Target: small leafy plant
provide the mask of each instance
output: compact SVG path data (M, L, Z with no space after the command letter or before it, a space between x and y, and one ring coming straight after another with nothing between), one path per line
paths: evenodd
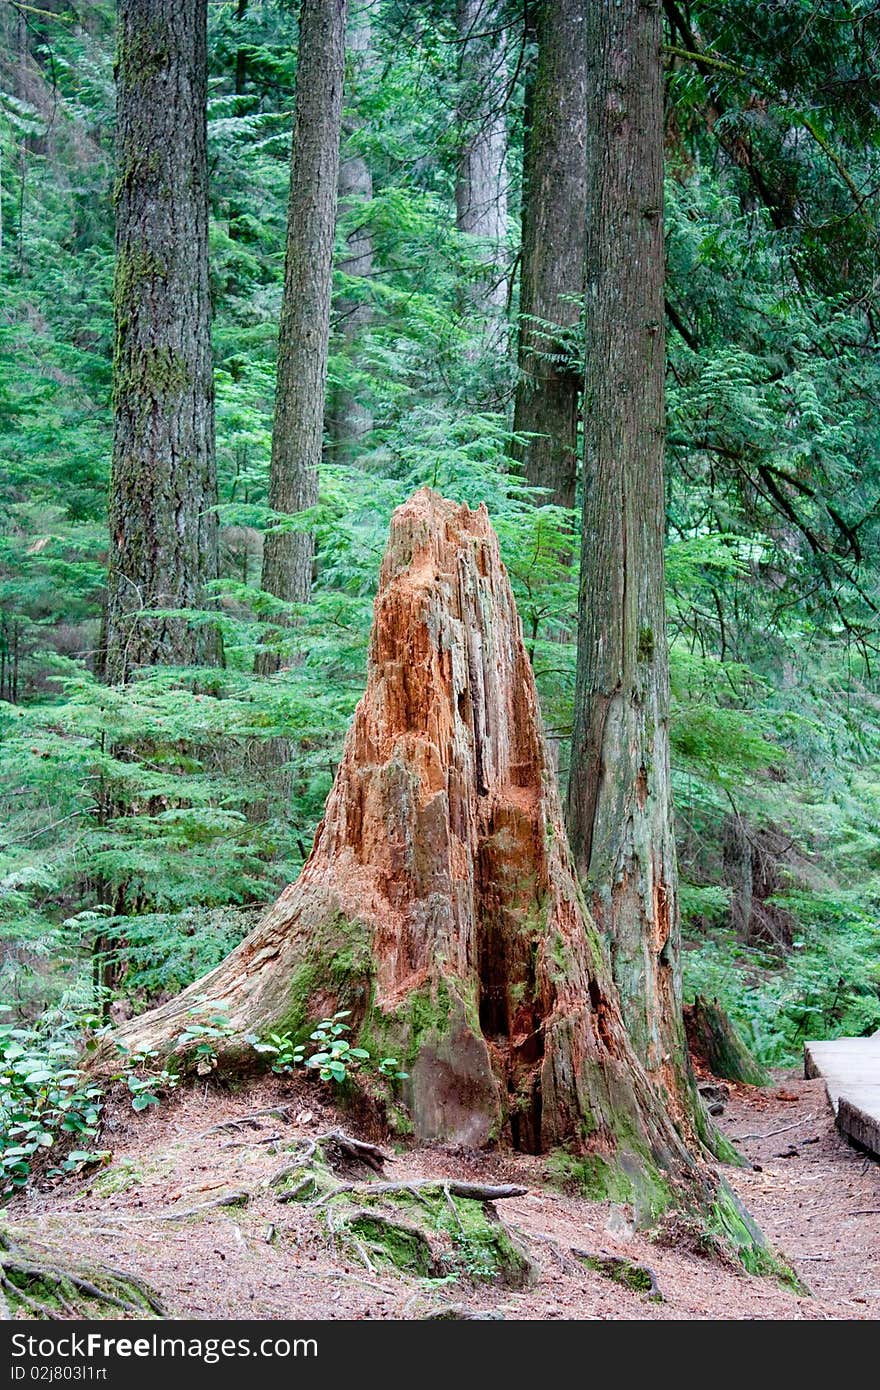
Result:
M305 1044L294 1044L289 1034L268 1033L264 1041L260 1041L255 1035L248 1035L247 1039L258 1053L265 1054L272 1057L271 1070L278 1075L287 1074L305 1064Z
M71 1030L53 1018L42 1027L16 1027L11 1024L0 1025L0 1196L6 1199L29 1182L41 1156L66 1137L74 1138L81 1145L68 1151L58 1163L46 1170L51 1177L74 1171L84 1163L98 1159L100 1155L87 1146L97 1135L102 1105L100 1086L84 1083L81 1071L71 1064L77 1053Z
M129 1055L131 1068L124 1075L131 1098L132 1107L137 1113L159 1104L161 1095L175 1088L179 1080L178 1074L166 1067L156 1071L152 1066L152 1060L158 1055L154 1049L148 1049Z
M205 1022L196 1021L199 1017L203 1017L204 1003L199 1010L190 1011L193 1019L179 1036L177 1042L177 1050L191 1050L196 1062L196 1071L198 1075L207 1075L216 1068L218 1061L217 1042L232 1035L234 1030L227 1016L216 1006Z
M263 1041L251 1034L247 1039L256 1051L272 1057L271 1068L278 1074L287 1074L299 1067L317 1071L322 1080L344 1083L350 1075L370 1062L370 1052L366 1049L352 1046L344 1034L351 1031L349 1024L342 1021L350 1015L351 1010L339 1010L330 1018L318 1022L308 1039L316 1045L310 1051L304 1043L295 1043L289 1034L269 1033ZM384 1057L375 1067L382 1076L404 1079L408 1074L400 1070L398 1060L393 1057Z
M332 1080L342 1084L351 1073L359 1069L362 1063L369 1060L370 1054L366 1049L353 1047L342 1035L350 1030L350 1025L340 1021L350 1014L349 1009L336 1012L331 1019L321 1021L310 1035L310 1040L317 1044L317 1050L312 1052L304 1064L309 1068L317 1070L322 1080Z

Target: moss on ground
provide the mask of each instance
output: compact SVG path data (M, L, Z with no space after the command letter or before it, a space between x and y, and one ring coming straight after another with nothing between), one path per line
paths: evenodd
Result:
M143 1318L164 1315L158 1296L148 1285L136 1277L103 1265L70 1258L63 1252L52 1250L42 1242L37 1249L30 1249L26 1239L4 1227L0 1234L0 1302L5 1316L47 1320L117 1317L124 1313Z
M132 1162L124 1160L96 1175L89 1185L89 1190L91 1194L100 1198L105 1198L138 1187L143 1183L144 1175L140 1167Z
M609 1257L575 1252L578 1259L589 1268L635 1292L648 1294L652 1301L663 1302L662 1295L657 1288L655 1279L647 1268L622 1257Z
M345 1222L345 1232L365 1245L371 1258L380 1265L423 1277L429 1277L437 1273L436 1260L428 1237L418 1226L406 1224L376 1212L360 1212Z

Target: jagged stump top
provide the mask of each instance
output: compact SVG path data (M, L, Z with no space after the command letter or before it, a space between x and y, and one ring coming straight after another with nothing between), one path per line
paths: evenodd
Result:
M540 718L536 689L509 580L485 506L473 511L423 488L394 513L375 602L366 688L356 710L315 843L301 874L251 934L224 962L180 997L122 1030L128 1046L160 1046L205 998L225 1009L234 1027L246 1030L297 1029L339 1007L351 1008L354 1031L380 1056L386 1049L405 1060L409 1076L404 1089L417 1136L477 1145L499 1137L534 1152L563 1141L610 1155L622 1134L656 1158L686 1160L677 1134L630 1047L600 940L576 882Z

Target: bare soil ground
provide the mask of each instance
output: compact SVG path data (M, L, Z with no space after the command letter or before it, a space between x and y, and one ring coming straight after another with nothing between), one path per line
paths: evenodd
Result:
M212 1085L180 1093L158 1110L140 1117L121 1105L110 1110L102 1142L113 1154L106 1167L31 1193L6 1211L11 1227L50 1248L105 1261L145 1279L159 1292L169 1318L374 1319L424 1318L451 1304L509 1319L873 1319L880 1313L880 1165L850 1148L836 1133L822 1083L779 1072L769 1088L735 1088L720 1124L753 1166L723 1172L773 1244L812 1291L808 1297L695 1252L694 1241L669 1248L632 1229L630 1208L554 1189L545 1159L526 1155L455 1151L440 1147L391 1153L388 1178L471 1178L484 1182L518 1182L530 1188L527 1195L497 1203L500 1218L529 1245L537 1279L521 1292L466 1276L447 1282L401 1274L393 1268L368 1268L335 1240L320 1211L298 1202L281 1203L269 1180L290 1160L293 1142L341 1126L356 1134L357 1127L329 1105L323 1088L303 1081L265 1080L233 1095ZM571 1247L622 1257L653 1269L664 1301L621 1285L572 1257ZM234 1193L247 1193L247 1205L226 1207L207 1204ZM287 1110L244 1118L275 1106Z

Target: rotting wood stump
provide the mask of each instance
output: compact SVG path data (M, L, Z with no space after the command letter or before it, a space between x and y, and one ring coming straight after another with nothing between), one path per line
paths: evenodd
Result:
M617 1157L628 1173L650 1167L694 1174L693 1160L630 1045L602 945L576 881L540 719L536 690L507 573L484 505L473 512L423 488L394 513L375 604L366 690L357 707L314 846L299 878L225 961L173 1001L123 1026L114 1037L132 1051L153 1048L167 1055L188 1022L221 1008L237 1034L303 1030L310 1021L349 1008L354 1034L374 1058L393 1053L409 1073L402 1092L416 1138L478 1147L496 1139L527 1152L541 1152L562 1144L603 1161ZM97 1065L107 1065L113 1048L105 1045Z

